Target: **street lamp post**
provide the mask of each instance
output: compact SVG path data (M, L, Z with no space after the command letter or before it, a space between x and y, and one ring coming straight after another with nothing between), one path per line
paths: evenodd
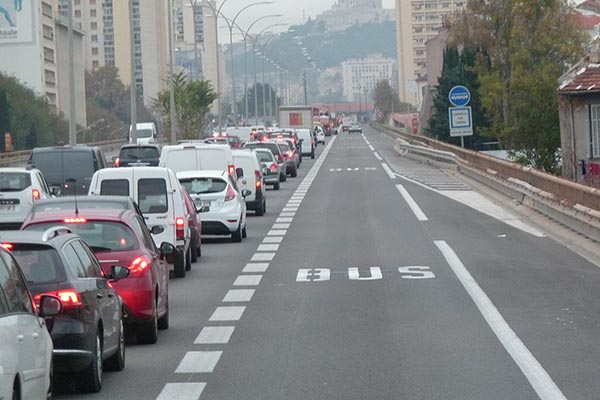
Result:
M168 0L168 34L169 38L168 43L169 49L169 80L170 102L170 115L171 137L171 144L175 145L177 142L177 127L175 99L174 86L174 57L173 50L172 17L173 8L172 7L172 0Z
M135 48L134 33L135 35L134 26L134 0L129 0L130 45L130 72L131 76L130 93L130 100L131 128L130 139L131 143L137 143L137 92L135 82Z

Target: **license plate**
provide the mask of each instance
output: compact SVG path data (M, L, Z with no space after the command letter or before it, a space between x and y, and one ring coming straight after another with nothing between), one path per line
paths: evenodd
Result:
M0 211L12 211L16 210L16 205L14 204L0 204Z
M197 207L210 207L211 205L211 201L203 200L205 201L199 200L198 200L194 203L196 203Z

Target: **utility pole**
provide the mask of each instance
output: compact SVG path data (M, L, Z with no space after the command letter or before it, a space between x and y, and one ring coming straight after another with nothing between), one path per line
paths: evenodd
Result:
M129 10L130 40L130 71L131 75L130 92L130 112L131 116L130 139L131 143L137 143L137 91L135 75L136 71L135 64L135 50L134 27L134 0L129 0Z
M170 114L171 136L171 144L175 145L177 142L177 128L176 113L175 104L174 81L174 62L173 45L172 22L172 0L167 0L168 4L167 10L168 14L168 34L169 38L168 42L169 52L169 73L170 77L169 79L170 101Z
M306 71L304 71L303 74L303 82L304 100L304 104L305 106L308 105L307 94L307 82Z
M76 131L76 110L75 87L75 74L74 65L75 63L74 46L73 17L73 0L68 0L68 37L69 67L69 144L74 146L77 142Z

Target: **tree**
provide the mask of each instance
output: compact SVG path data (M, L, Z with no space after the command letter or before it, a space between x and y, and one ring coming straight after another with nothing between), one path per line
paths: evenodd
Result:
M281 104L281 98L277 97L276 91L268 83L262 84L257 82L256 86L249 87L246 95L242 97L241 101L238 104L238 110L245 110L246 96L248 103L248 112L249 118L256 118L255 111L255 95L256 97L256 102L258 118L264 119L266 115L263 110L267 110L267 115L270 114L276 113L278 108ZM272 108L269 114L269 90L271 93ZM263 89L265 93L264 98L266 103L263 107Z
M201 135L204 125L204 118L208 113L210 106L218 96L208 80L190 80L183 71L174 76L175 112L178 124L179 130L183 139L196 139ZM153 100L154 109L162 116L165 128L170 129L170 94L169 90L165 90L157 94L159 95Z
M373 96L375 108L380 112L381 118L378 114L378 120L383 123L388 120L389 116L394 112L400 112L402 108L399 98L387 80L381 80L377 82L374 91Z
M470 49L478 49L474 70L479 79L482 106L490 118L491 124L486 133L499 139L503 145L512 151L523 155L527 163L544 170L554 172L559 164L556 156L560 141L557 99L555 91L558 79L583 53L584 36L577 26L571 7L566 0L516 0L494 1L469 0L466 9L451 26L451 35L454 43Z
M3 138L0 141L0 151L4 152L5 150L4 135L6 132L10 132L11 128L10 120L11 116L10 104L8 102L6 91L5 89L0 89L0 138Z

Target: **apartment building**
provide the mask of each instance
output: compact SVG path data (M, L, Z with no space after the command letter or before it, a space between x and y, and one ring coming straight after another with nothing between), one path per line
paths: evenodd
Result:
M204 12L201 0L175 0L174 5L174 35L175 57L175 64L180 68L186 71L188 75L197 79L202 79L202 63L204 47Z
M398 69L398 81L399 95L401 100L417 105L421 103L421 95L418 82L425 82L427 63L427 53L426 42L437 36L443 25L443 21L457 11L462 10L466 5L466 0L396 0L396 9Z
M217 21L214 12L217 9L216 0L202 0L203 29L202 70L203 79L210 81L213 87L219 94L219 98L215 101L211 107L211 113L215 114L219 114L221 110L226 110L227 98L226 96L228 88L227 77L225 71L225 59L221 47L217 42Z
M85 33L83 42L84 46L85 62L85 66L87 70L93 70L105 65L104 46L104 22L104 12L102 0L59 0L58 6L59 14L66 18L68 11L68 4L72 2L73 8L73 17L76 25Z
M393 86L395 82L394 76L395 74L395 60L387 58L385 58L381 54L377 55L373 55L363 59L352 59L342 62L343 94L347 101L352 102L356 102L360 100L366 101L366 99L372 97L373 91L379 81L386 80Z

